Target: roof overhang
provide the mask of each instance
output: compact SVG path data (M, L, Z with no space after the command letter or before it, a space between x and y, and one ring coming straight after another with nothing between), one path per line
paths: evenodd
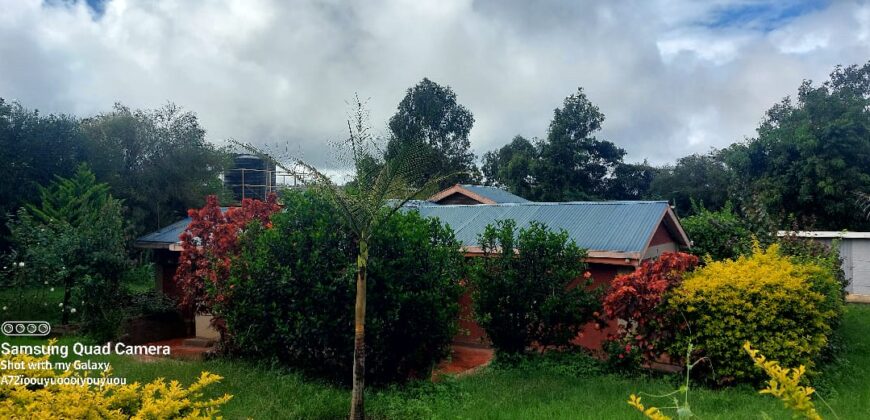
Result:
M456 185L441 191L430 197L427 201L436 202L440 201L449 196L455 194L460 194L483 204L497 204L496 201L475 193L465 188L459 184Z
M606 251L588 250L585 260L588 263L593 263L626 266L637 266L641 260L641 254L634 252ZM462 251L466 257L479 257L484 255L482 248L478 246L463 246Z

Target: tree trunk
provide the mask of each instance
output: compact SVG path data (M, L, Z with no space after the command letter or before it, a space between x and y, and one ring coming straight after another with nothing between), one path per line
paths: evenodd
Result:
M364 401L365 373L365 343L364 339L366 303L366 287L368 252L367 240L360 240L357 262L357 270L355 316L354 355L352 399L351 403L350 420L361 420L365 418Z

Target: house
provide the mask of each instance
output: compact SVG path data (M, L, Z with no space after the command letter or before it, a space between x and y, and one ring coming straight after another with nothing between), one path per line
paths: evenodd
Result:
M564 229L579 246L588 250L588 269L597 285L608 285L617 275L631 272L645 260L656 258L663 253L690 246L690 242L679 221L666 201L543 202L533 202L494 187L457 184L434 195L426 201L415 201L408 206L428 217L436 217L453 229L467 257L472 258L483 255L476 241L486 226L499 220L514 219L519 229L528 226L531 221L538 221L553 229ZM157 268L157 287L169 295L177 293L173 279L181 249L179 237L190 222L188 218L137 239L134 246L153 249ZM485 332L472 320L470 296L466 294L461 299L460 334L455 338L458 343L474 345L486 345ZM615 320L609 329L599 330L590 327L585 329L577 343L598 350L607 333L615 331Z
M470 258L482 255L477 239L486 226L499 220L514 219L519 229L528 226L531 221L538 221L553 229L564 229L579 246L588 249L587 265L596 285L607 285L618 275L632 272L644 260L656 258L664 252L672 252L691 245L671 207L665 201L623 201L546 203L525 201L491 204L456 205L424 204L416 207L425 217L436 217L451 227L462 245L466 256ZM486 345L485 335L482 329L473 321L470 296L466 295L461 298L460 333L455 342L472 345ZM599 349L607 333L616 331L615 321L608 329L598 330L591 327L586 328L577 342L592 349ZM446 197L442 191L431 199Z
M834 240L838 238L840 256L842 260L842 268L849 283L846 289L848 301L870 302L870 232L824 231L801 231L795 232L779 231L778 236L794 235L798 237L807 238L824 243L830 246Z

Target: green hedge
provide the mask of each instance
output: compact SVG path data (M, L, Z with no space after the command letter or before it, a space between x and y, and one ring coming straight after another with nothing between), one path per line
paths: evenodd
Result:
M293 192L284 197L284 210L272 217L271 228L252 227L242 235L243 253L233 264L229 296L215 310L225 319L231 351L259 358L271 358L314 374L345 383L349 382L352 371L355 243L330 202L312 192L303 193ZM428 376L434 364L446 356L457 326L459 287L463 257L452 231L435 220L424 219L416 212L398 213L377 231L370 243L366 329L366 380L376 384Z

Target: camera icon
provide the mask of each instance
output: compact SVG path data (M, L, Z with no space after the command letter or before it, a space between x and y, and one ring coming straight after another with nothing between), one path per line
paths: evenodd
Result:
M51 327L49 323L45 321L5 321L0 326L0 330L4 335L12 337L17 336L28 336L35 337L46 336L51 332Z

